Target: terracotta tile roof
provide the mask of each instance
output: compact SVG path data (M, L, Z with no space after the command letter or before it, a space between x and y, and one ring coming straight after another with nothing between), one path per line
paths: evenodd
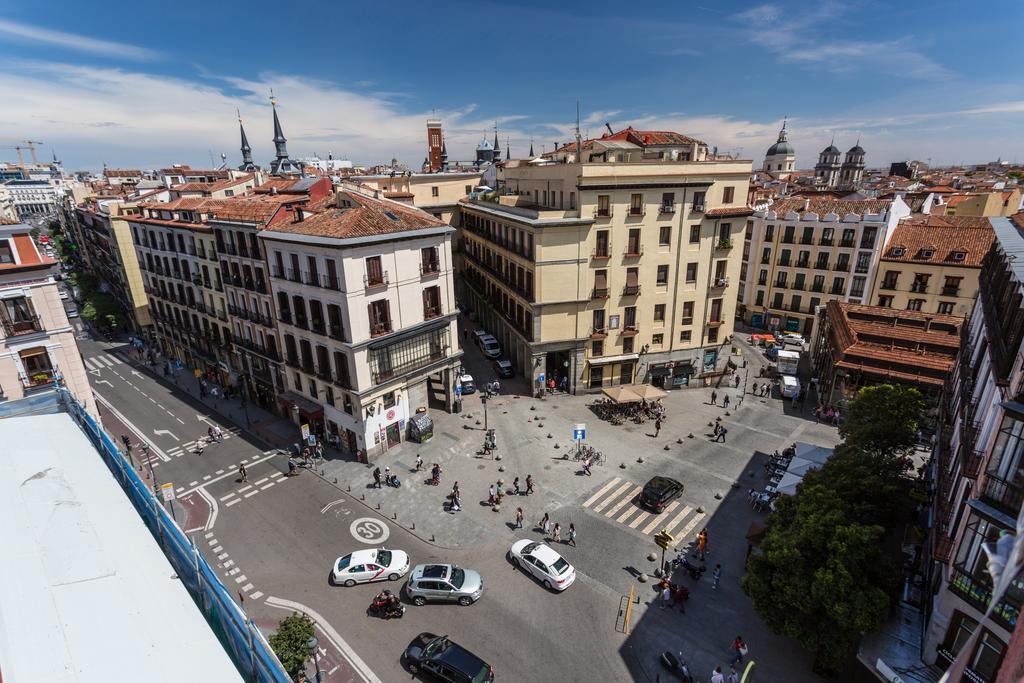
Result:
M190 182L172 186L171 189L178 192L208 192L212 187L213 183L197 182Z
M901 220L889 241L881 260L889 262L928 263L980 268L996 236L988 218L963 216L921 216ZM966 252L963 261L953 259L954 252ZM930 259L923 256L922 249L934 252ZM901 255L896 254L896 249L904 249Z
M724 207L705 211L704 215L710 217L748 216L753 214L754 210L749 207Z
M414 198L414 193L408 192L396 191L394 192L384 192L384 198Z
M630 126L618 132L583 141L583 148L589 148L597 141L627 141L641 146L648 145L687 145L691 144L706 145L703 141L673 131L650 131L636 130ZM576 142L571 142L557 149L558 152L571 152L576 151Z
M781 217L792 210L802 215L805 211L810 211L822 216L833 213L842 217L849 213L860 214L870 213L879 214L886 212L892 204L893 199L842 200L831 198L803 197L799 198L788 198L777 201L767 208Z
M303 198L292 195L261 195L207 200L207 211L211 216L211 220L219 220L246 222L266 224L271 221L283 205L302 202Z
M953 188L945 185L936 186L927 188L926 187L926 191L933 193L954 193L957 191Z
M1019 230L1024 230L1024 211L1022 211L1017 213L1010 216L1009 219Z
M139 170L133 169L104 169L104 176L108 178L113 177L136 177L141 178L143 173Z
M218 191L226 188L230 188L251 181L255 178L255 174L246 174L246 175L231 179L231 178L220 180L212 184L210 188L211 191Z
M444 222L419 209L398 202L374 199L352 192L341 191L336 194L338 205L300 221L274 226L275 231L343 239L374 236L447 226Z
M186 197L166 202L143 202L140 206L151 209L172 211L177 210L197 210L202 209L209 200L204 197Z
M960 343L961 318L830 301L826 307L832 356L836 366L859 371L876 379L892 379L941 387L954 366Z

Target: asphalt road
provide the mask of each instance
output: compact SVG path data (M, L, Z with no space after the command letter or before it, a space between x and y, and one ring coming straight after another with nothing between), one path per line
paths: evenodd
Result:
M601 537L607 546L606 530L591 532L592 525L609 525L603 519L580 517L580 547L561 550L578 568L578 581L562 595L549 591L510 565L506 552L514 538L534 535L528 528L514 536L510 531L457 550L443 550L402 528L359 497L308 471L286 478L286 457L242 431L175 386L137 366L127 348L80 338L79 343L105 424L112 436L129 435L136 458L142 456L141 442L150 444L149 462L139 462L140 471L153 474L159 484L172 483L178 495L173 508L178 520L266 634L292 610L306 611L317 619L327 681L388 681L413 679L400 664L400 653L422 630L447 634L492 665L500 680L628 680L632 676L618 651L623 637L616 630L621 594L610 586L628 586L617 557L610 565L607 550L584 539ZM435 561L452 562L481 571L486 586L481 600L472 606L442 605L410 606L404 619L386 621L366 616L366 606L383 585L375 584L349 588L329 586L328 575L336 558L358 548L376 545L404 549L415 563ZM207 445L201 455L194 453L194 442L205 436L208 425L221 425L225 442ZM612 528L609 533L623 535L614 545L629 545L629 531ZM236 469L244 460L248 482L240 482ZM178 383L194 388L195 379L181 375Z

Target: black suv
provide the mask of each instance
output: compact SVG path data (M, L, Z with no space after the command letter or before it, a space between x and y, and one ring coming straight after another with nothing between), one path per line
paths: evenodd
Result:
M667 504L683 492L683 484L669 477L656 476L646 483L639 497L639 503L657 513L661 513Z
M414 674L421 671L428 672L440 680L455 683L488 683L494 680L493 669L477 656L453 642L447 637L425 632L418 635L409 645L405 651L404 658L409 671Z

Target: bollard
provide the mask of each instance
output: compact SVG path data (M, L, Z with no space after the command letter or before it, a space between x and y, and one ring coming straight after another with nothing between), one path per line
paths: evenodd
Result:
M362 494L361 497L361 501L365 501L365 494Z
M666 443L663 450L667 451L670 450L670 446L667 444Z
M642 464L644 461L642 457L638 457L637 459L637 463L640 464Z
M683 442L681 438L677 438L677 444L682 444Z
M397 520L397 512L396 512L394 513L393 514L393 520Z
M415 522L412 522L410 529L411 530L415 530Z
M351 492L351 485L348 485L347 488L347 492Z
M381 504L379 503L377 503L376 508L378 510L382 509L381 508Z
M433 533L431 536L431 542L435 542L435 537Z

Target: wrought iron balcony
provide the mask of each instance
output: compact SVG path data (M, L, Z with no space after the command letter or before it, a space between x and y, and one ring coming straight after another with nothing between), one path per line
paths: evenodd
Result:
M3 320L2 323L5 337L11 337L32 334L36 332L40 332L44 329L38 316L33 314L26 319L14 321Z

